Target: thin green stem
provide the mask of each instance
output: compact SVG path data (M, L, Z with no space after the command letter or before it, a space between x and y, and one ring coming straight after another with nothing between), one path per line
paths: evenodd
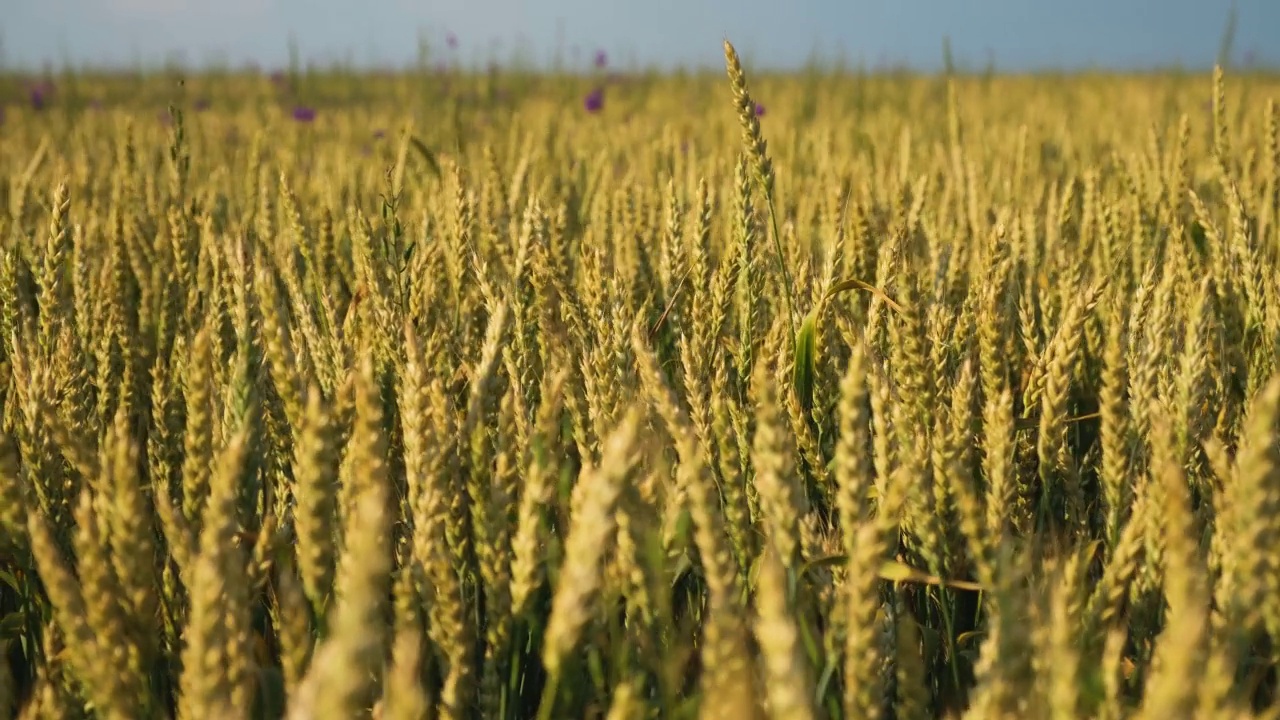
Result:
M952 606L946 601L947 592L945 588L938 588L938 602L945 628L945 640L948 657L948 664L954 685L957 691L962 691L962 686L956 655L953 610Z
M554 716L556 701L558 693L559 681L559 673L558 671L551 674L548 678L544 687L541 701L537 716L538 720L551 720Z
M781 238L778 228L775 204L772 192L766 189L765 196L772 227L772 233L779 269L783 279L788 312L788 322L794 350L797 339L795 324L794 293L789 274L786 268L786 263L781 244Z

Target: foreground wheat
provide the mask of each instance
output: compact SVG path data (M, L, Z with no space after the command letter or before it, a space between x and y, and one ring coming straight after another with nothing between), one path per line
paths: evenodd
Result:
M309 77L298 85L319 107L291 117L254 77L190 78L210 109L155 117L144 96L169 92L162 78L145 80L134 104L78 108L84 97L122 97L124 79L83 77L62 105L6 113L0 229L0 718L541 718L1275 717L1280 578L1271 552L1280 533L1280 257L1280 122L1274 77L880 78L755 76L726 42L727 76L624 82L596 114L549 101L584 90L574 78L480 77Z

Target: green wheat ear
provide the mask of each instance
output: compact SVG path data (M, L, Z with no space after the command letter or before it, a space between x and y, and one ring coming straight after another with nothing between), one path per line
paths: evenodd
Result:
M791 334L795 335L795 294L781 244L774 194L775 176L773 166L755 109L756 105L750 94L740 59L733 45L726 38L724 45L726 68L732 88L734 105L739 117L744 148L751 161L755 177L765 198L769 214L773 241L779 272L783 283L784 297L787 304L787 318Z

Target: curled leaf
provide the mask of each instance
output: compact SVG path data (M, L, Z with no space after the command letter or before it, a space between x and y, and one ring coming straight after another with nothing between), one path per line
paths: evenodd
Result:
M854 289L859 289L869 292L878 297L887 305L900 315L903 311L902 307L882 290L870 284L857 279L847 279L835 284L825 295L824 300L832 298L839 293Z
M981 591L982 587L978 583L970 581L945 579L918 569L899 561L886 561L880 566L879 577L884 581L914 583L962 590ZM832 554L813 559L802 567L800 576L817 570L842 566L849 561L846 554Z
M907 582L965 590L981 591L982 587L977 583L969 581L944 579L898 561L886 561L880 568L880 577L885 580L893 582Z

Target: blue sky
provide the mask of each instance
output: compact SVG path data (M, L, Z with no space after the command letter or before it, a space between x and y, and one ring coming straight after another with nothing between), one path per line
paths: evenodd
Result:
M347 60L357 64L405 65L418 58L420 35L444 53L446 32L457 36L456 61L469 65L509 59L516 50L537 62L549 62L560 48L564 63L585 66L596 49L606 49L613 65L721 66L721 39L729 37L754 67L794 68L813 55L867 65L904 64L925 70L940 67L942 38L949 35L954 58L962 65L982 68L990 57L1003 70L1096 67L1129 68L1177 64L1191 68L1210 67L1216 58L1231 0L701 0L247 0L0 0L0 36L5 64L37 68L46 63L155 65L176 57L190 67L210 62L285 67L291 34L303 60ZM1238 0L1234 60L1280 67L1280 0Z

